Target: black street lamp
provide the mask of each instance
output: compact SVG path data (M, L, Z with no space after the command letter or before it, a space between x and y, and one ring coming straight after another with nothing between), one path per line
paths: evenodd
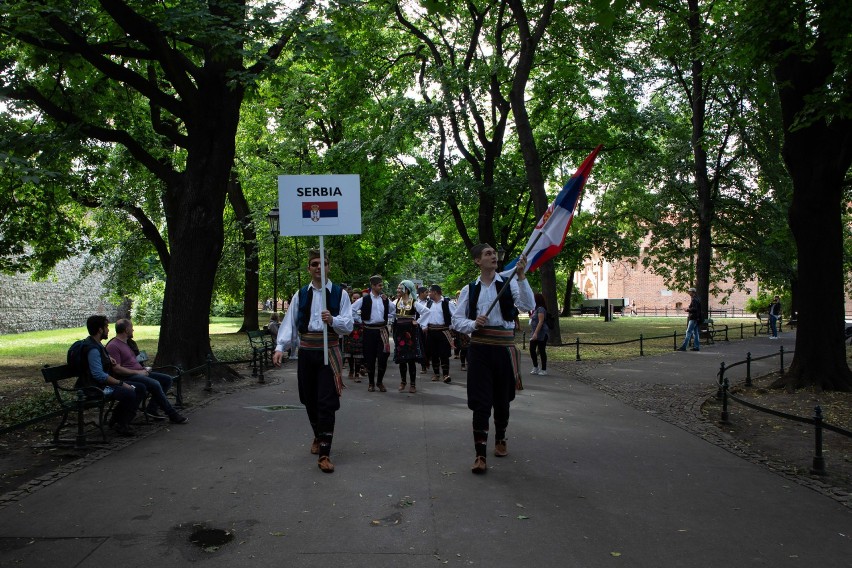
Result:
M498 248L496 252L497 256L498 264L498 272L502 272L504 269L504 261L506 252L502 245L498 245Z
M273 288L273 312L277 313L278 302L277 289L277 266L278 262L277 257L277 253L279 233L279 209L276 207L270 211L267 217L271 234L274 242L274 265Z

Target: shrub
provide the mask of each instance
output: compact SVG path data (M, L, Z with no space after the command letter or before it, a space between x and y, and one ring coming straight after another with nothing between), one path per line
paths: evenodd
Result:
M162 317L162 307L165 289L165 282L158 280L151 280L141 285L139 295L134 298L134 303L133 318L136 323L142 325L160 325Z
M217 296L211 306L210 315L214 317L243 317L243 305L242 300L237 300L233 298L224 296Z
M58 408L53 390L31 394L0 408L0 425L9 426L26 421L51 412Z

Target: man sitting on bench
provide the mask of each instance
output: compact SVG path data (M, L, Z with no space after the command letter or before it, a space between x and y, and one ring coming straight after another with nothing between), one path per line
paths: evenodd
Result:
M165 396L173 382L173 377L163 373L154 372L140 364L133 350L127 343L133 339L133 323L127 319L118 319L115 324L116 337L108 342L106 349L115 362L113 372L135 386L143 385L152 396L144 411L147 416L155 420L163 420L167 417L173 424L186 424L190 420L177 412ZM158 413L158 407L163 410L165 416Z
M144 387L137 388L130 384L113 376L111 359L101 342L108 337L109 329L108 319L102 315L92 315L87 320L87 329L90 334L85 343L83 353L88 364L86 369L77 384L78 389L90 386L96 386L103 389L105 397L114 399L116 403L109 424L118 435L127 437L136 435L129 423L134 418L137 407L146 394Z

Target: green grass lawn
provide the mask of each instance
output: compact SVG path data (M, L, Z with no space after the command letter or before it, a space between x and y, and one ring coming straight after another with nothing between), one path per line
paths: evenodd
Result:
M640 335L644 338L642 348L645 356L656 355L672 351L674 346L673 334L677 331L678 343L682 342L686 327L686 318L621 317L608 322L599 317L572 317L559 319L563 345L559 347L547 346L548 358L553 361L572 361L576 359L576 340L580 339L580 355L582 360L620 359L640 356ZM713 320L717 331L728 325L730 339L740 339L741 333L746 337L754 337L754 318L722 318ZM527 349L530 332L528 318L521 317L521 327L526 335ZM624 342L616 345L589 345L593 344ZM524 340L523 334L518 334L517 338L522 344Z
M65 363L68 348L74 341L85 338L88 334L85 327L0 335L0 368L13 367L17 366L39 368L45 365L56 365ZM236 332L241 326L242 318L211 318L210 329L211 343L215 353L219 349L226 349L247 342L245 334ZM159 326L134 325L134 338L141 349L146 351L152 359L156 356L159 333ZM115 336L112 323L110 329L110 337Z

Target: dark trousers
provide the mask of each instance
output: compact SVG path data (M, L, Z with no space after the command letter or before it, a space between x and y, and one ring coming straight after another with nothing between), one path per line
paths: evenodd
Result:
M165 394L171 387L173 380L171 376L162 373L150 372L148 376L142 375L134 375L126 379L127 382L138 386L142 384L147 391L151 398L147 410L154 410L159 406L168 417L177 414L175 410L167 399Z
M444 331L428 330L428 341L432 364L433 372L437 375L441 371L442 375L449 376L449 362L451 351L451 346Z
M400 373L401 377L401 382L406 384L406 369L410 378L411 385L415 385L416 377L416 361L412 360L408 360L410 361L405 361L399 364Z
M427 330L422 330L423 332L421 336L422 340L423 359L422 360L422 368L424 372L427 370L431 361L431 357L430 344L428 336L429 335Z
M304 404L313 431L314 437L320 439L320 455L330 455L331 442L335 425L335 413L340 407L340 401L331 367L323 363L323 352L319 350L308 350L300 349L298 355L298 363L297 368L299 399Z
M474 412L472 422L477 450L477 455L483 455L491 414L493 408L495 429L497 439L503 439L508 426L511 402L515 397L516 382L511 358L506 347L471 343L468 349L468 365L467 386L468 408Z
M541 357L541 369L546 371L547 361L546 349L547 339L543 340L530 340L530 353L532 361L534 367L539 367L538 362L538 357Z
M384 345L380 330L365 328L363 335L363 345L364 363L367 370L370 385L378 384L382 384L390 353L384 351Z
M110 423L116 423L128 426L135 416L136 410L147 395L147 391L144 385L136 386L135 390L122 385L112 385L113 392L108 396L115 401L115 405L112 411L112 416Z

